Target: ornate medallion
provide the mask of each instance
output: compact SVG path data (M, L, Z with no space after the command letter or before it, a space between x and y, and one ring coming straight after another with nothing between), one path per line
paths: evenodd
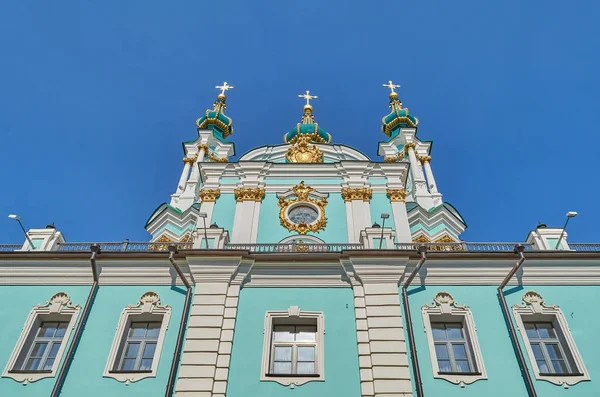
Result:
M308 145L308 143L312 138L309 136L298 135L296 143L289 148L286 154L287 162L294 163L323 163L323 154L320 150L316 145Z
M325 216L325 207L327 203L327 199L323 197L318 199L308 196L314 189L309 186L305 186L303 180L300 183L292 188L295 197L289 198L280 197L278 203L280 210L279 214L281 225L291 231L294 230L301 234L305 234L310 231L317 232L325 228L327 220Z

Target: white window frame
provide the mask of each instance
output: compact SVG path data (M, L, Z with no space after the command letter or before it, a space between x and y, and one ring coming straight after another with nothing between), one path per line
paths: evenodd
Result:
M566 388L580 382L590 380L590 377L572 336L566 319L560 308L555 305L546 305L542 296L538 293L534 291L528 291L522 296L523 305L513 305L513 312L521 337L529 358L531 367L537 380L544 380L557 385L561 385ZM557 335L563 349L568 348L568 353L572 358L577 368L571 370L579 375L560 374L541 375L535 357L528 338L524 324L528 322L541 322L552 323Z
M64 292L58 292L51 297L45 304L34 306L30 312L27 318L18 340L3 372L2 377L11 378L16 381L26 384L37 381L41 379L55 377L63 356L66 347L70 342L70 337L78 318L80 310L80 305L72 305L69 295ZM29 344L32 342L42 322L55 322L57 321L68 321L68 325L62 340L61 345L58 351L54 362L50 371L32 371L30 372L13 370L24 348L30 348Z
M103 376L108 378L112 378L127 385L149 377L156 377L162 349L171 314L171 307L167 305L161 305L159 294L150 291L143 294L136 305L128 305L122 312L116 330L112 346L108 357ZM119 362L121 353L127 339L127 333L132 322L147 322L161 322L161 327L156 344L151 370L142 372L138 371L125 372L117 369Z
M450 293L444 292L438 292L434 298L432 305L425 305L421 308L426 336L428 343L433 374L434 378L443 379L451 383L460 385L462 388L466 385L482 379L487 379L487 375L477 335L477 331L473 317L470 308L465 305L458 305ZM471 360L475 368L476 373L454 374L440 373L435 348L435 342L433 336L432 323L461 323L468 353L470 349Z
M264 329L263 331L264 335L261 372L260 381L272 381L291 388L313 381L325 381L324 350L324 317L323 312L302 311L298 306L291 306L285 311L267 311L265 316ZM278 376L269 376L271 364L273 325L304 325L310 322L317 326L316 333L315 371L318 376L304 376L300 375Z

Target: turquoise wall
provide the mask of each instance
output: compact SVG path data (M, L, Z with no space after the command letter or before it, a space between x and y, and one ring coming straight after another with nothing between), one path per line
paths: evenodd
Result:
M264 197L261 207L259 219L259 228L258 232L257 243L276 243L285 238L299 234L296 231L290 232L280 224L278 200L276 193L269 193ZM307 235L313 235L321 239L327 243L345 243L348 241L346 211L345 204L340 194L330 194L328 198L328 203L325 208L325 214L327 218L327 225L324 230L317 233L307 233Z
M90 286L0 286L0 301L5 302L0 308L0 324L2 324L0 334L0 370L4 370L21 333L26 320L32 308L39 304L44 304L55 294L62 291L67 293L70 297L73 305L79 304L83 308L90 290ZM24 386L10 378L0 378L0 395L5 396L34 397L50 395L55 382L55 378L47 378Z
M183 306L185 298L185 289L177 287L163 286L100 286L85 329L60 397L98 397L102 396L121 397L143 396L152 397L164 396ZM153 291L159 294L162 305L168 305L172 307L171 315L160 359L156 378L148 378L126 385L111 378L104 378L103 373L113 341L116 329L122 310L128 305L137 303L142 294L148 291Z
M412 288L409 293L415 336L425 395L450 397L459 396L476 396L501 397L505 396L524 397L528 396L498 299L496 286L427 286ZM450 292L458 304L470 306L473 315L488 379L479 381L467 386L463 389L442 379L433 379L431 361L422 318L421 309L424 304L431 304L434 295L442 291ZM565 396L590 397L600 395L600 383L596 382L600 374L600 346L597 342L596 330L600 329L600 316L590 316L588 306L585 302L594 302L600 294L600 287L586 286L524 286L504 289L507 303L510 308L516 304L522 304L521 298L526 291L533 290L541 294L547 304L556 304L564 313L576 344L592 380L579 383L566 389L548 382L536 380L519 332L519 337L538 396L543 397L560 397Z
M549 397L559 396L596 397L600 395L600 345L598 341L598 331L600 327L600 318L596 313L593 303L597 301L600 294L600 287L596 286L527 286L515 288L505 288L505 295L509 308L516 304L522 305L522 297L525 292L532 290L542 295L546 304L550 305L554 304L560 307L567 321L573 338L592 381L584 381L566 389L548 382L535 380L522 339L519 337L535 386L538 396Z
M395 229L395 223L390 201L386 193L374 193L371 198L370 207L371 222L373 223L377 222L381 227L383 221L381 218L381 213L387 213L390 215L390 219L386 219L385 226ZM384 247L387 248L392 249L395 247ZM377 238L377 245L379 241Z
M427 286L410 288L409 294L414 330L424 392L425 396L437 396L452 397L456 396L517 397L526 397L527 393L523 379L521 375L497 296L495 286ZM449 292L454 298L457 304L469 306L473 315L484 363L489 380L479 380L463 388L446 380L433 378L432 365L429 353L429 346L427 342L421 310L424 304L431 305L435 295L442 291ZM547 397L542 392L539 397Z
M246 288L241 291L235 329L227 392L227 397L237 397L258 396L263 397L282 396L305 397L330 396L360 397L360 385L353 294L351 288ZM301 310L324 312L325 327L324 348L325 382L310 382L292 389L274 382L260 382L263 345L263 332L265 313L271 310L286 310L292 305L299 306Z
M216 201L212 216L211 223L216 222L218 226L228 231L231 238L236 207L236 201L235 197L233 193L222 193Z

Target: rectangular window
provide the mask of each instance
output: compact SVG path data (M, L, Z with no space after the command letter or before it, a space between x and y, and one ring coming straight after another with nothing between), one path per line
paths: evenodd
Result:
M549 322L525 322L524 324L527 336L539 371L541 375L556 374L570 374L576 372L571 355L566 345L555 329L553 323Z
M119 357L117 370L127 372L152 371L152 365L161 327L161 322L132 322L127 331L127 336Z
M432 332L439 371L439 373L475 373L477 370L474 363L467 337L465 334L462 323L431 323Z
M317 375L316 369L317 345L317 325L273 325L271 356L271 375L301 375L306 376Z
M31 331L35 332L33 338L30 338L30 342L25 344L21 353L21 356L13 370L30 372L43 371L51 371L69 324L69 321L56 321L54 322L41 322L39 327Z

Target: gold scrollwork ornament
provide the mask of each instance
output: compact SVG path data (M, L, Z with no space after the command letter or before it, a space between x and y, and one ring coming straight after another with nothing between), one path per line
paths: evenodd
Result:
M286 157L289 163L323 163L323 154L320 150L316 145L307 145L311 138L310 136L303 136L299 135L297 139L295 144L290 147L286 153Z
M286 199L282 197L279 198L278 206L280 207L279 217L281 225L290 231L296 231L300 234L305 234L308 232L318 232L324 229L328 220L325 216L325 207L327 204L327 200L324 196L318 199L309 196L310 192L314 190L312 187L304 185L304 181L299 182L301 183L292 188L296 197ZM296 203L306 203L312 206L316 206L319 210L319 218L314 222L310 224L302 223L297 224L290 221L287 216L289 207Z

